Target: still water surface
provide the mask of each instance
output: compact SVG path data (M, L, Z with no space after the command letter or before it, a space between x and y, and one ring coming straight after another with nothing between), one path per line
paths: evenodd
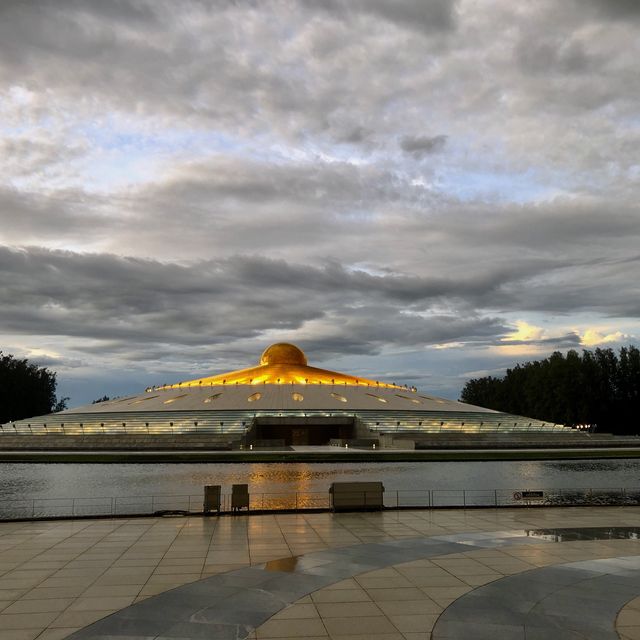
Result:
M466 489L508 490L519 489L598 488L640 489L640 460L552 461L497 461L362 463L250 463L220 464L200 463L178 464L44 464L0 463L0 500L14 499L170 495L199 495L204 485L221 484L226 492L233 483L248 483L251 493L326 492L333 481L382 480L387 491Z

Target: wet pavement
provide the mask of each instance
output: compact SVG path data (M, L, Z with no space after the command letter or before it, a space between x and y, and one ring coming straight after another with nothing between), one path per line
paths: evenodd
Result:
M640 508L593 508L414 510L353 514L297 514L211 518L153 518L122 520L0 523L0 640L120 639L129 640L219 638L323 638L397 640L472 638L599 638L640 638L640 567L637 535L640 528Z

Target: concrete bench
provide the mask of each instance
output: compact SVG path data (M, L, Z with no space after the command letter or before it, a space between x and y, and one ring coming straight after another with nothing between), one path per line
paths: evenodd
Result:
M333 482L330 488L331 503L334 511L371 510L381 510L383 507L383 497L384 487L382 482Z

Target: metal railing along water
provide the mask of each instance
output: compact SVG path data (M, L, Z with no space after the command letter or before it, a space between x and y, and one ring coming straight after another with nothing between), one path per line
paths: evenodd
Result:
M442 489L386 490L384 494L384 507L390 509L417 508L457 508L535 506L573 506L640 505L640 488L553 488L549 489ZM107 496L59 498L44 498L0 499L0 520L104 516L192 514L203 513L203 494L184 494L178 495ZM329 510L331 506L330 492L251 492L250 488L250 511L265 512L319 510ZM231 513L231 494L221 494L221 513Z

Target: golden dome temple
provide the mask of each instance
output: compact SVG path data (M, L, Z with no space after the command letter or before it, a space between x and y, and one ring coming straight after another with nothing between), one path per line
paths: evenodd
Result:
M419 439L430 434L464 434L567 431L566 427L500 412L422 393L414 388L309 366L303 350L291 344L279 343L270 346L263 353L257 365L242 369L161 386L153 386L140 393L2 425L2 433L145 436L206 436L211 448L233 448L252 443L268 446L317 445L354 441L379 442L383 436L401 436Z
M172 389L195 386L244 385L270 384L327 385L357 385L390 388L399 388L394 384L383 383L336 372L308 366L306 356L302 350L294 345L286 343L278 343L270 346L264 351L257 366L208 377L157 387L163 389Z

